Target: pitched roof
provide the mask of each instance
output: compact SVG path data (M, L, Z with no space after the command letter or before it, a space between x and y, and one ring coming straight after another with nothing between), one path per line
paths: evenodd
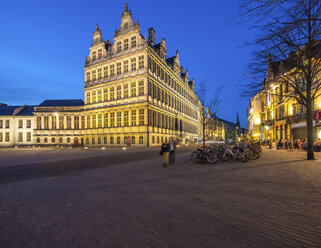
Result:
M0 105L0 116L33 116L34 106L26 106L28 105L20 106L8 106Z
M20 106L2 106L4 105L0 106L0 116L9 116L13 115L15 109L19 107Z
M33 116L34 108L36 106L25 106L25 108L23 108L18 114L17 112L17 116Z
M57 106L61 107L76 106L83 106L84 104L83 100L79 99L68 99L64 100L46 100L39 105L41 107L50 107Z

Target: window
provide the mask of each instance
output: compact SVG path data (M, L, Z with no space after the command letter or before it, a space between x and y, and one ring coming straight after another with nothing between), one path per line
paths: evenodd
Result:
M41 128L41 117L37 117L37 129L40 130Z
M129 111L124 111L124 126L129 126Z
M81 128L84 129L85 129L85 116L81 116Z
M74 116L74 129L79 129L79 116Z
M37 138L36 141L38 143L40 143L40 138Z
M117 86L117 99L121 99L121 86L119 86L121 85Z
M110 144L114 144L114 138L112 137L110 137Z
M124 39L124 50L128 50L128 39ZM127 22L126 24L128 25Z
M24 133L20 132L18 134L18 142L22 142L23 140L23 134Z
M144 125L144 109L140 109L139 112L139 125Z
M104 127L108 127L108 113L105 113L104 116Z
M92 56L93 61L96 60L96 51L93 51Z
M107 137L104 137L104 144L107 144Z
M106 65L104 68L104 78L107 78L108 74L108 68Z
M90 104L91 101L91 97L90 92L87 92L86 97L86 103L89 104Z
M110 114L110 125L111 127L115 127L115 113L114 112Z
M71 117L69 116L67 116L67 129L71 129Z
M120 75L121 73L121 63L117 63L117 75Z
M23 128L23 120L18 120L18 128Z
M124 73L127 73L128 71L128 60L125 60L124 63Z
M154 145L155 141L155 136L152 136L152 142Z
M44 142L47 143L48 142L48 138L44 138Z
M67 141L67 143L70 143L70 138L68 136Z
M0 128L3 128L3 120L0 120Z
M99 81L102 77L102 69L100 68L98 68L98 79Z
M139 56L139 69L143 69L144 67L144 56Z
M136 126L136 110L132 110L131 117L132 126Z
M55 143L55 139L54 136L51 140L52 143Z
M27 120L27 123L26 128L31 128L31 120Z
M118 135L117 140L117 144L120 144L120 137Z
M103 95L104 101L108 101L108 88L104 88Z
M136 82L132 82L134 83L131 83L131 96L134 97L136 96Z
M114 95L115 97L114 92L114 87L111 87L110 90L110 100L114 100Z
M135 136L132 136L131 143L134 144L135 144Z
M27 142L31 142L31 132L27 132Z
M93 91L92 94L92 103L96 103L96 91Z
M86 82L90 82L90 71L89 71L87 72L86 73Z
M139 139L139 144L143 144L143 136L140 136Z
M52 128L53 129L55 130L57 127L56 123L56 119L57 117L56 116L52 116L51 118ZM28 126L28 121L27 124Z
M87 129L91 128L91 117L89 114L87 117Z
M95 144L95 139L96 138L92 137L92 144Z
M98 59L102 58L102 49L99 49L98 52Z
M91 125L92 128L96 128L96 115L94 115L96 114L92 115L92 127Z
M128 84L124 84L124 98L128 98L129 94L128 88Z
M110 76L114 76L114 65L110 65Z
M117 127L120 127L121 125L121 112L117 112Z
M102 91L100 90L98 90L98 103L102 102Z
M136 58L132 58L131 61L131 70L134 71L136 70Z
M103 115L102 114L98 114L98 128L102 128L102 117Z
M44 129L47 130L49 129L49 118L50 117L46 116L44 118Z
M92 73L92 79L93 81L96 80L96 70L93 70Z
M159 136L157 136L157 143L160 143Z
M0 142L3 142L3 134L4 133L0 132Z
M124 136L124 138L123 143L126 144L127 144L127 136ZM129 141L130 143L130 137L128 135Z
M121 52L121 41L120 41L118 42L117 43L117 52Z
M5 123L5 128L10 128L10 124L9 120L6 120Z
M139 96L143 96L144 94L144 81L139 81Z
M134 37L131 37L131 45L132 49L134 47L136 47L136 36L132 36Z
M98 137L98 144L101 144L101 137Z

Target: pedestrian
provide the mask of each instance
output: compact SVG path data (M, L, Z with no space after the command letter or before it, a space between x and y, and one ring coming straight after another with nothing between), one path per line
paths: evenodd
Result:
M172 163L170 164L175 163L175 156L176 144L173 138L174 137L171 137L169 145L170 147L169 162Z
M293 142L291 140L290 138L288 142L289 142L289 151L293 151Z
M160 154L163 155L163 167L166 168L167 168L168 163L169 155L170 148L168 143L166 138L165 141L162 145L161 147L161 151Z

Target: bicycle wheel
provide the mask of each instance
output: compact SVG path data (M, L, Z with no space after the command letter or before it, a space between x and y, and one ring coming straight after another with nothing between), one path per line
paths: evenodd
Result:
M198 161L198 154L195 150L191 155L191 160L194 162Z
M216 153L210 153L207 157L207 159L208 163L212 164L216 163L218 158Z

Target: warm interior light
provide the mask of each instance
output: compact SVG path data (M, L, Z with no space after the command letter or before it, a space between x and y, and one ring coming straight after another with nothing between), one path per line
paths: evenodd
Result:
M258 125L262 122L261 121L260 118L256 118L255 120L255 124Z
M292 115L293 115L293 106L290 106L289 110L289 114Z

